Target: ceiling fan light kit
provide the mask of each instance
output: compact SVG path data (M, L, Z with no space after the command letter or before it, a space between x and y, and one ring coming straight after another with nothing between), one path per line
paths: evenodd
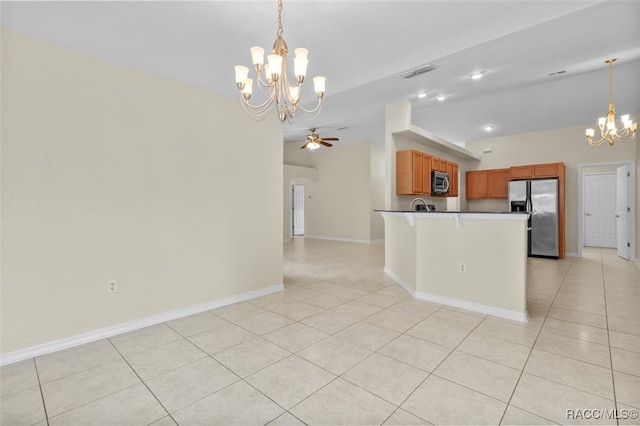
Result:
M251 47L253 67L256 73L255 79L258 87L266 99L262 104L251 104L250 100L253 94L253 79L249 77L249 68L241 65L235 66L235 73L236 85L240 93L241 103L246 111L254 118L262 119L274 108L281 123L288 122L292 124L297 112L302 111L308 114L314 114L310 119L316 118L321 109L325 88L325 77L319 76L313 78L317 102L314 108L306 109L301 106L300 100L307 70L308 60L308 50L303 48L295 48L294 69L294 80L289 79L287 64L287 45L282 35L283 30L282 19L282 0L278 0L278 24L277 37L273 46L273 54L267 56L267 64L264 64L264 49L260 47Z
M598 123L600 129L601 137L599 140L593 140L595 133L594 128L589 128L585 130L586 137L589 144L594 146L598 146L607 141L610 145L614 145L615 141L630 142L635 139L638 124L631 121L629 115L621 115L622 128L617 128L615 121L615 106L612 95L612 72L613 64L618 58L612 58L605 61L609 66L609 102L608 111L606 117L599 118Z
M321 138L316 132L316 128L309 129L311 133L306 137L307 141L301 148L302 149L308 148L309 150L313 151L323 146L330 147L334 145L326 141L338 141L339 139L334 137L330 138Z

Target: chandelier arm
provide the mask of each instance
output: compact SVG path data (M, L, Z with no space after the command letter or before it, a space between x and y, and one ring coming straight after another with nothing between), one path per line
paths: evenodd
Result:
M270 85L268 81L268 75L267 77L265 73L265 78L267 78L267 81L263 80L262 75L260 72L256 72L256 75L257 85L261 92L265 97L269 97L271 95L266 93L264 89L266 88L270 88L274 86L275 82L272 82Z
M602 144L607 138L608 137L604 136L603 137L596 141L594 141L591 137L587 137L587 140L590 145L594 146L598 146Z
M241 95L240 98L244 105L245 103L249 108L257 110L268 109L273 101L274 96L276 92L272 92L266 100L261 104L252 104Z
M256 112L241 99L241 104L243 108L253 119L261 120L265 118L271 110L269 108Z
M318 101L314 108L311 109L307 109L305 108L301 105L298 106L299 110L303 111L306 113L312 114L313 113L319 112L322 106L322 99L318 97Z

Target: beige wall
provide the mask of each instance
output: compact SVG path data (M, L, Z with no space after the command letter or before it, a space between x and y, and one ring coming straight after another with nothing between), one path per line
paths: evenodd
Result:
M482 160L477 164L477 169L485 169L500 168L518 165L555 162L564 162L566 166L566 232L567 252L576 254L578 249L578 165L583 164L619 161L637 161L638 155L638 143L617 143L613 146L605 145L598 147L592 147L585 141L584 130L588 125L557 129L467 142L466 148L475 153L482 156ZM503 199L496 201L483 201L480 207L476 201L470 201L469 206L472 211L486 210L496 206L506 208L506 203ZM482 152L484 147L490 147L493 151L486 154ZM639 218L635 221L640 225ZM640 186L636 180L637 189Z
M379 184L384 175L384 152L370 141L345 144L337 144L330 148L321 148L315 151L301 150L298 144L285 144L284 153L284 161L286 165L305 166L317 170L317 182L310 178L305 179L305 236L361 241L368 241L383 238L384 231L382 220L372 210L382 208L380 192L384 188ZM285 198L285 211L290 207L290 201ZM288 188L292 179L285 179L284 186ZM285 240L290 234L289 229L285 228L284 235ZM288 219L284 225L288 228Z
M282 283L282 194L280 187L283 177L282 130L278 120L251 121L235 99L221 98L196 88L11 33L2 32L2 332L1 353L10 352L258 290ZM118 279L119 292L107 295L107 280Z

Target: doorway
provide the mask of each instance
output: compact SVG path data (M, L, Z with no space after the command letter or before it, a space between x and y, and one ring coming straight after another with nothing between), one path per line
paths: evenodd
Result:
M616 248L619 256L627 260L634 259L636 255L636 203L635 162L621 161L619 162L595 163L578 165L578 251L577 256L582 256L582 250L584 246L607 247Z
M292 236L300 236L304 235L305 217L304 206L305 208L305 188L304 184L292 184L292 196L291 200L292 212Z

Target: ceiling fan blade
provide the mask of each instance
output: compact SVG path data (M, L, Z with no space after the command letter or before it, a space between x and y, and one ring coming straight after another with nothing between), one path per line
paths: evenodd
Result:
M324 141L325 140L319 140L318 142L323 145L329 147L333 146L333 145L329 143Z
M305 149L310 142L306 142L301 148L301 149Z
M322 138L320 139L331 141L339 141L339 138L332 137L334 138Z

